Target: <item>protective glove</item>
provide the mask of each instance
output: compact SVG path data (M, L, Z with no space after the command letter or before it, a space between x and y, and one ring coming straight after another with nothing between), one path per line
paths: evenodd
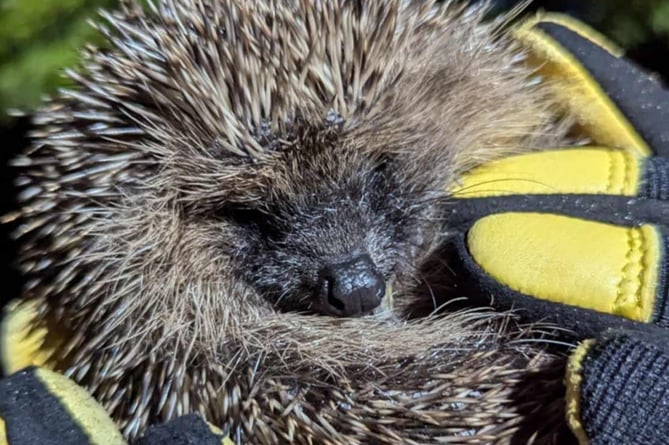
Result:
M603 445L608 444L640 444L657 445L669 443L669 427L667 420L669 409L669 347L667 331L650 328L642 330L611 331L599 336L597 340L585 340L573 351L568 362L566 379L567 395L567 418L569 425L581 444Z
M86 391L64 376L44 368L30 367L0 380L0 445L127 445L122 435L106 412ZM229 445L233 444L221 432L207 423L198 415L188 415L171 421L165 424L149 427L144 436L137 441L137 445Z
M451 246L458 260L450 265L459 281L464 281L467 296L478 296L477 304L490 304L499 309L514 309L529 321L550 321L571 331L578 339L589 338L571 353L567 376L569 425L582 444L669 444L669 353L669 319L667 260L669 209L669 92L621 56L620 52L596 33L565 17L550 15L525 23L516 30L516 38L528 48L545 81L553 87L565 113L575 119L577 136L590 140L590 145L516 156L487 164L468 173L452 190L454 202L447 217L456 233Z

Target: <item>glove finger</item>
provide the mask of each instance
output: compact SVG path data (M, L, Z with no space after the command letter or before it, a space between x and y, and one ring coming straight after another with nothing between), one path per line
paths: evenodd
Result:
M592 147L556 150L515 156L488 163L472 170L461 177L457 186L451 188L450 192L454 198L449 209L449 224L454 227L466 226L477 219L490 214L512 211L537 211L568 215L628 226L642 223L665 224L669 219L669 159L657 157L646 158L622 150Z
M199 415L191 414L173 420L164 424L153 426L149 428L144 436L138 440L137 445L231 445L234 443L229 439L220 431L203 420Z
M529 213L507 213L486 217L475 223L466 235L459 236L455 242L460 262L471 282L480 289L472 294L493 299L493 304L500 309L520 308L526 317L536 320L541 319L555 322L578 333L592 336L611 326L626 325L625 319L646 323L654 323L664 327L669 326L669 309L667 305L666 263L665 252L667 237L658 227L648 225L629 228L615 226L556 215Z
M665 125L669 118L669 92L663 89L661 85L632 63L621 57L622 53L593 31L582 25L558 15L547 15L525 23L515 31L516 36L538 60L539 72L550 80L555 95L564 105L566 114L574 116L583 133L599 144L629 149L647 155L653 153L663 156L669 156L669 128Z
M516 195L493 198L478 198L462 200L452 200L445 213L449 229L453 232L466 231L479 219L497 214L513 212L521 213L541 213L562 215L626 227L636 227L641 224L649 224L663 226L669 222L669 201L663 201L651 199L642 199L603 195Z
M669 437L669 424L665 421L669 413L669 357L665 349L635 333L625 331L597 340L586 340L572 354L568 363L566 380L567 392L567 419L572 430L578 438L580 443L593 445L639 443L654 445L666 444ZM665 331L662 340L666 345L669 340Z
M457 185L450 191L455 198L474 198L493 197L522 194L599 194L629 196L641 196L644 191L642 184L646 182L646 158L624 150L599 147L580 147L551 150L512 156L484 164L462 175ZM652 168L654 173L658 168Z
M86 391L64 376L45 369L32 367L0 380L0 418L4 419L7 442L13 445L104 445L126 445L125 440L105 411Z

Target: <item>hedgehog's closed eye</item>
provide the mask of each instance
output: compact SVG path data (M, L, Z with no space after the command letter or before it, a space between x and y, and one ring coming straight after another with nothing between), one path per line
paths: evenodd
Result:
M243 206L227 206L221 209L220 215L226 219L230 220L236 224L243 225L253 224L266 215L265 213L256 208Z
M267 237L272 238L276 238L282 234L281 226L275 215L263 210L253 207L240 205L238 206L227 206L220 211L220 216L237 226L257 230Z

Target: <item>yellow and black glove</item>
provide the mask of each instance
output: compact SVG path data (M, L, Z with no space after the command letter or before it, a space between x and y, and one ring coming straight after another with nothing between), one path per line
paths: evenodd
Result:
M86 391L64 376L44 368L30 367L0 380L0 445L128 445L122 435L106 412ZM150 427L136 443L140 445L229 445L233 444L221 432L207 423L199 416L192 414L175 419L165 424Z
M516 37L528 48L545 81L551 85L565 112L576 120L575 134L590 141L588 146L558 148L551 151L514 156L476 168L452 188L454 203L448 216L451 226L456 228L451 247L458 261L450 265L459 281L466 277L463 295L478 297L478 304L492 305L499 309L514 309L529 321L550 321L569 330L579 339L590 338L572 352L567 374L569 424L582 444L669 444L669 433L669 319L669 92L622 56L618 50L600 36L567 17L548 15L526 23L516 29Z

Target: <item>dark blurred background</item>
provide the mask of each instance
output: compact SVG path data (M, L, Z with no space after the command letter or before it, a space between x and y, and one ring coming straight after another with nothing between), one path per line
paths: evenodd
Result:
M101 7L113 7L120 0L0 0L0 142L0 216L15 208L12 170L7 165L8 160L27 144L27 134L30 130L30 112L39 102L41 97L66 84L60 73L63 67L75 64L78 50L87 42L95 43L100 40L87 22ZM565 12L588 23L628 50L628 56L647 68L669 80L669 0L536 0L529 7L529 11L541 9ZM9 236L10 225L0 226L0 302L18 294L20 280L11 265L15 255L15 246ZM521 2L513 0L492 0L497 14ZM2 110L19 109L26 112L27 117L13 118Z

